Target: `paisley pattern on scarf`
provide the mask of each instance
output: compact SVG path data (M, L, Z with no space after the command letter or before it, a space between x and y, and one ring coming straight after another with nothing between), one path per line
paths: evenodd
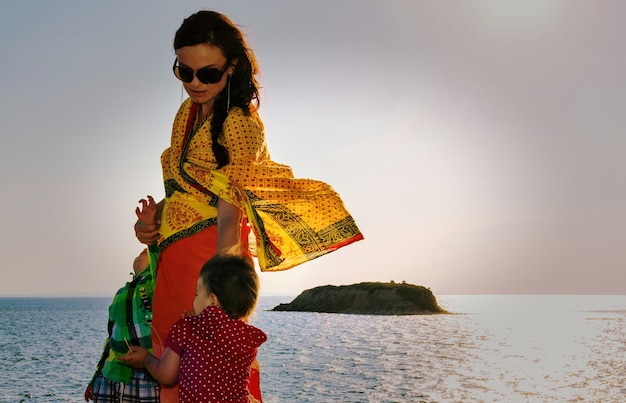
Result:
M224 124L224 135L219 140L228 150L231 163L219 169L211 148L212 142L209 129L212 116L196 131L191 130L191 123L198 107L188 99L181 106L175 119L172 132L171 147L165 150L161 158L165 183L175 183L166 199L162 222L162 244L166 245L186 233L193 233L195 224L217 216L216 197L235 205L244 211L256 239L256 252L261 270L268 271L285 270L364 238L346 209L339 195L326 183L311 179L295 178L290 167L272 161L266 145L263 124L255 111L247 117L240 108L232 108Z

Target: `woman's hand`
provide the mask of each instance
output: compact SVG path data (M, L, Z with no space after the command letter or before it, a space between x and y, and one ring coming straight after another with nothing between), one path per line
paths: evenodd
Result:
M150 246L151 245L156 245L158 241L159 237L159 233L160 221L154 224L147 224L140 221L137 221L134 226L136 237L140 243Z
M139 242L149 246L157 244L159 238L160 218L164 204L164 200L162 200L158 203L155 203L152 196L147 196L147 199L140 199L141 208L137 207L135 211L138 219L134 226L136 236Z

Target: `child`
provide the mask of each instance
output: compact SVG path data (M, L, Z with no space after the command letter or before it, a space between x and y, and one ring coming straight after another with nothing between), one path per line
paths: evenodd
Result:
M103 351L95 373L84 393L85 401L92 400L96 403L101 402L126 401L149 403L159 403L160 384L144 369L133 369L128 364L117 361L116 357L127 353L130 345L142 346L147 349L151 349L152 300L154 288L154 267L158 248L150 245L149 249L144 249L133 261L133 279L117 291L109 308L108 334ZM137 209L137 217L144 222L155 222L156 205L152 199L148 201L142 200L142 210Z
M145 367L163 385L173 385L178 382L181 403L194 402L222 401L248 403L251 399L247 387L250 370L259 346L267 340L266 334L261 330L244 322L253 312L257 302L259 283L256 272L242 257L233 255L216 255L203 266L197 281L196 296L193 303L195 316L187 316L177 321L172 327L166 340L166 350L160 360L144 349L135 347L119 360L126 362L137 368Z

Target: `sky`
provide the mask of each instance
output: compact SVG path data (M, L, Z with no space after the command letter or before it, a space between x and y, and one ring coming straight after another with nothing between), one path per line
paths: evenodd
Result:
M367 281L404 281L430 288L435 295L472 294L626 294L626 56L626 3L620 0L436 1L396 0L147 1L30 0L0 3L0 177L2 185L0 248L0 296L110 296L129 279L133 258L143 249L133 234L137 201L149 194L158 199L164 197L159 156L168 145L172 121L184 96L180 82L171 74L173 34L185 17L202 8L224 12L243 30L260 63L262 94L260 114L265 123L268 146L274 160L291 166L296 176L323 180L337 190L366 239L287 271L260 273L262 295L294 295L319 285L344 285Z

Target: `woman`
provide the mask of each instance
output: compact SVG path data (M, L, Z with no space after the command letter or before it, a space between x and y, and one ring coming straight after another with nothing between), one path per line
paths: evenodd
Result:
M204 263L217 253L236 251L250 260L254 249L262 271L285 270L363 238L354 221L333 189L325 183L308 179L295 179L290 167L272 162L266 145L263 124L257 113L259 102L259 86L255 78L258 68L253 52L247 45L241 32L225 15L211 11L201 11L186 18L174 37L175 58L173 69L175 76L182 81L189 98L182 104L174 120L170 147L161 156L166 197L159 204L160 225L147 225L139 221L134 225L138 240L148 245L158 244L161 250L153 306L153 344L157 356L171 325L180 317L182 310L191 310L197 277ZM248 241L251 228L256 241L251 249ZM163 402L167 401L167 389L160 394Z

